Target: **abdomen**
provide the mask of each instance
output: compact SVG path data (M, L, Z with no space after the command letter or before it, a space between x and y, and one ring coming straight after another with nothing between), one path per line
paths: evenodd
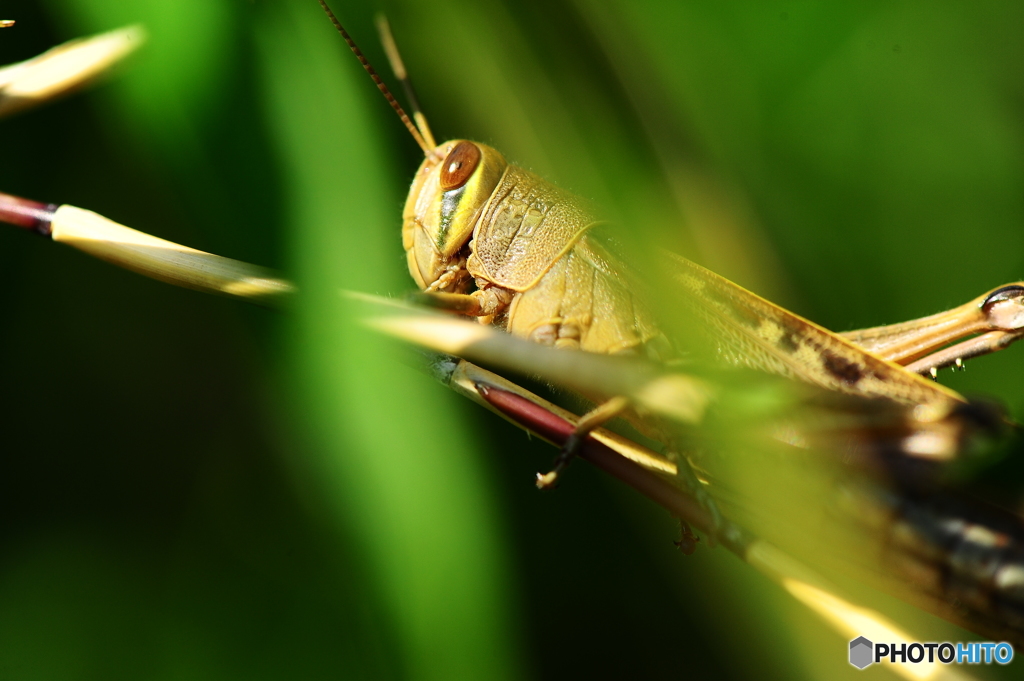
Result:
M509 310L507 328L510 333L539 343L605 354L632 351L660 335L649 311L636 292L636 287L618 267L616 262L592 236L587 233L544 274L532 288L516 294Z

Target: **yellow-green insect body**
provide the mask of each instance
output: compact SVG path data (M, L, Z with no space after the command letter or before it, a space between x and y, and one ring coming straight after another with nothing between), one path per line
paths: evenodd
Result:
M663 337L631 269L605 247L593 231L600 223L577 197L506 160L501 153L486 145L455 139L438 146L423 161L411 187L403 215L403 241L410 271L420 288L433 294L442 307L501 325L512 334L548 345L608 354L657 347L656 355L665 356ZM673 266L679 275L679 304L692 312L692 322L705 328L713 345L727 350L723 356L731 361L835 390L866 397L885 397L904 404L934 404L938 418L960 401L959 395L864 350L848 340L779 307L685 259L673 256Z
M488 321L496 320L512 334L551 346L603 353L631 351L660 335L649 310L642 302L625 267L590 234L598 222L583 206L581 200L508 161L492 147L463 140L444 142L423 161L410 190L403 217L403 241L411 274L421 288L430 292L464 294L475 288L459 311Z

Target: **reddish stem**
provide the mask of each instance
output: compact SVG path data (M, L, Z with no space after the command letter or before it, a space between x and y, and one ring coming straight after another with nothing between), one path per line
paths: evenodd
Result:
M0 221L47 236L51 235L51 222L57 208L57 204L47 204L7 194L0 193Z
M595 439L588 436L581 447L579 456L624 482L668 510L672 515L704 531L708 531L712 524L712 516L697 500L658 475L627 459ZM563 444L575 428L572 424L538 405L516 394L478 382L477 389L487 402L514 421L556 443ZM742 538L738 536L734 538L742 543ZM733 551L740 547L729 546Z

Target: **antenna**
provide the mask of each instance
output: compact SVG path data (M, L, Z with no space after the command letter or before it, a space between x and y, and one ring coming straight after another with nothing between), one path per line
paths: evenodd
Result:
M434 152L434 147L427 144L422 134L397 101L374 69L324 0L318 0L320 5L359 61L385 98L398 115L426 155L430 157Z
M432 147L437 146L426 119L419 105L416 94L394 39L388 20L384 14L380 13L375 17L382 44L394 74L401 84L407 99L411 107L416 125L428 144Z

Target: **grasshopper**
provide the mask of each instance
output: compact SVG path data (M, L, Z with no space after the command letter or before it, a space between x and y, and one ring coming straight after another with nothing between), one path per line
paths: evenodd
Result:
M910 385L917 386L923 385L927 386L930 384L921 382L915 379L908 379ZM932 394L941 394L945 392L939 388L932 389L925 387L927 388L918 388L924 390L932 390ZM707 275L703 275L703 281L708 281L709 279ZM848 370L845 372L837 372L837 373L849 375ZM876 336L884 336L880 331ZM712 301L710 305L714 305L714 301ZM824 367L823 363L820 367ZM993 330L988 333L990 333L996 330ZM731 291L734 289L728 289ZM998 300L993 302L999 302ZM904 339L905 337L900 336ZM828 337L831 338L831 336ZM835 378L835 376L832 377Z

